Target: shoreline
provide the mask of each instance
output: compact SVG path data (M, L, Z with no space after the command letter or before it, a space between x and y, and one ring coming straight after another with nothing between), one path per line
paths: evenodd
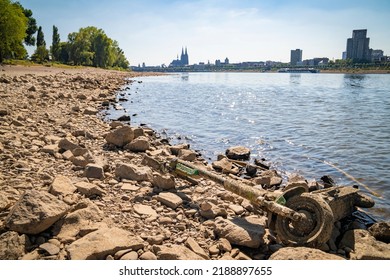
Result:
M299 258L320 259L352 259L368 253L364 250L354 252L347 243L336 243L336 237L322 246L321 250L302 247L293 248L283 245L267 226L265 213L259 216L248 201L226 190L221 186L209 180L197 179L199 185L194 185L183 179L161 171L160 164L168 162L176 156L212 170L211 166L185 145L172 146L156 136L153 129L128 126L128 121L104 122L100 113L102 108L115 101L119 91L133 83L125 79L150 75L160 75L164 73L125 72L92 68L62 68L39 66L0 66L0 73L0 171L0 259L165 259L177 259L250 260ZM356 229L356 235L363 235L379 248L386 247L366 230ZM375 251L374 259L390 257L390 250L383 248L383 252ZM41 211L46 211L44 217L37 220L36 213L27 205L35 205ZM234 162L221 159L232 168L240 169ZM128 132L132 139L124 139L123 132ZM278 176L273 173L270 177L260 176L269 180ZM235 232L239 236L231 237L230 232ZM249 179L242 182L255 185ZM347 231L356 239L355 232ZM110 239L116 240L117 244L111 244Z

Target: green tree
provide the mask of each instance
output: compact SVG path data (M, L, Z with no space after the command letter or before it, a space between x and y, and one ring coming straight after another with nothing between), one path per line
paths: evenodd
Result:
M53 29L52 42L51 50L52 60L55 61L59 61L60 54L61 50L60 41L60 36L58 32L58 28L57 27L53 25Z
M26 36L24 39L24 43L29 46L34 46L35 44L35 39L34 35L37 31L38 27L37 29L36 19L32 17L33 14L31 10L29 9L25 9L19 2L15 2L15 5L19 6L22 10L24 14L28 20L28 24L26 32Z
M19 5L16 5L9 0L0 0L0 63L6 58L24 58L26 54L26 51L22 43L26 35L27 25L27 19Z
M37 37L37 41L36 43L37 47L44 46L46 46L46 43L44 38L44 34L42 30L42 27L40 26L39 25Z
M49 52L43 44L42 46L38 46L31 58L34 61L41 63L49 60Z

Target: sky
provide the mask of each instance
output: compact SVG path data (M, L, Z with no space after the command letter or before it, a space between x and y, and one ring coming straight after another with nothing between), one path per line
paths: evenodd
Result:
M213 62L217 59L224 60L227 56L231 63L267 60L289 62L291 49L303 49L303 59L318 57L327 57L331 59L340 59L346 47L347 38L351 38L353 29L367 29L367 35L370 39L370 48L383 50L386 55L390 55L390 0L328 0L324 1L308 0L136 0L18 0L24 7L32 10L38 26L42 26L47 45L51 45L52 29L53 25L58 27L62 42L66 41L69 33L78 31L82 27L95 26L104 30L109 37L117 41L132 65L145 64L150 66L168 64L180 54L183 46L188 48L190 64Z

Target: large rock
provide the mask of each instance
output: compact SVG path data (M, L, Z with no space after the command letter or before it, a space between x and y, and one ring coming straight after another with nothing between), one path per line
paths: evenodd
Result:
M186 246L194 252L200 256L204 259L209 259L208 253L206 253L204 249L196 242L196 240L191 237L188 237L185 243Z
M102 227L100 223L104 217L104 213L93 203L87 199L82 201L75 206L75 211L68 214L61 220L57 222L54 226L54 232L59 240L65 243L75 241L77 236L81 235L81 233L86 233L91 232L98 229Z
M133 164L118 163L116 166L115 173L116 176L122 178L122 179L126 179L138 181L148 181L153 182L153 175L152 170L148 167L144 166L140 167Z
M90 163L86 165L84 173L84 176L88 178L104 179L105 175L104 174L104 169L101 165L93 163Z
M144 247L143 241L140 237L132 235L131 233L125 230L117 228L103 228L88 234L69 245L66 249L71 260L80 260L105 259L109 255L114 255L117 251L127 249L138 250Z
M133 152L144 152L150 148L150 145L149 140L147 137L143 136L140 136L138 137L129 143L124 146L124 148Z
M380 241L377 241L367 230L359 229L355 229L346 232L340 242L339 248L346 249L346 247L353 250L350 253L350 259L359 260L386 260L390 259L390 245Z
M74 143L68 139L66 138L64 138L60 140L58 144L58 148L59 148L66 151L67 150L68 150L72 151L76 149L81 148L80 146Z
M54 195L65 195L74 193L77 189L73 184L69 178L65 176L61 175L57 175L54 179L52 185L50 189L50 193Z
M183 203L183 200L177 195L173 193L167 192L162 192L157 196L157 200L163 204L173 209L175 209Z
M339 256L332 254L327 253L322 251L318 249L302 247L286 247L280 249L274 253L270 256L269 260L345 260L345 259Z
M221 160L215 161L212 163L212 167L217 171L225 173L238 174L240 170L239 169L238 167L231 162L226 158L222 158Z
M129 126L123 126L115 129L114 131L110 132L106 135L105 139L107 143L112 144L118 147L123 147L134 139L134 133L131 127Z
M8 231L0 235L0 260L16 260L20 258L25 254L27 249L30 245L29 238L25 235L20 235L16 232L12 231Z
M379 222L374 224L369 228L369 232L378 240L386 243L390 243L390 223L388 222Z
M56 197L49 193L35 190L27 190L20 198L18 202L14 205L6 219L6 225L9 229L20 233L33 234L37 234L42 232L47 229L67 213L68 209L67 205Z
M241 218L235 217L237 218L230 219L216 218L215 223L215 231L218 236L225 238L232 244L249 247L250 248L257 248L263 244L263 237L265 233L264 226L265 228L266 220L255 216L251 216L249 217Z
M268 170L262 172L259 177L254 179L255 184L260 185L261 185L264 187L268 187L279 186L282 182L282 177L274 170Z
M234 146L236 147L231 147L227 149L225 153L228 158L230 159L239 160L249 160L250 156L250 149L247 148L242 146Z
M79 192L87 197L89 197L95 195L101 196L105 194L106 193L103 189L96 185L95 184L81 181L81 182L76 183L75 187L76 187Z
M194 151L186 149L181 149L180 151L179 149L178 156L179 158L184 160L187 161L193 161L195 160L197 155Z
M157 217L158 215L156 211L150 206L141 204L137 204L133 205L134 210L137 214L141 215L145 215L151 217Z
M7 197L6 193L4 193L0 192L0 211L2 211L10 207L11 204L8 198Z
M174 177L168 174L161 175L161 174L156 172L153 176L153 185L164 190L168 190L176 188L175 187L175 182Z
M164 246L163 245L159 246L155 245L154 247L153 245L153 250L158 260L203 260L205 259L188 248L180 245Z

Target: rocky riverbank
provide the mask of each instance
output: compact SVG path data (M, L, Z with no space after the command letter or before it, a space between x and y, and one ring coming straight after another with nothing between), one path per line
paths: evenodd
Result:
M0 71L0 259L120 259L125 260L186 259L197 260L220 259L231 260L268 259L390 259L389 223L377 223L369 228L355 221L347 226L337 221L330 240L319 249L286 247L268 227L266 213L258 212L249 201L231 193L212 181L200 178L190 181L166 172L164 165L176 157L189 161L211 171L235 178L255 187L279 189L289 184L304 184L309 190L318 188L318 182L309 182L297 175L285 183L280 176L261 162L251 165L245 163L251 152L244 147L232 147L211 166L186 144L173 146L149 128L132 126L127 115L121 121L103 122L101 110L115 101L117 92L133 84L130 78L137 74L87 68L71 69L40 67L16 67L4 66Z

